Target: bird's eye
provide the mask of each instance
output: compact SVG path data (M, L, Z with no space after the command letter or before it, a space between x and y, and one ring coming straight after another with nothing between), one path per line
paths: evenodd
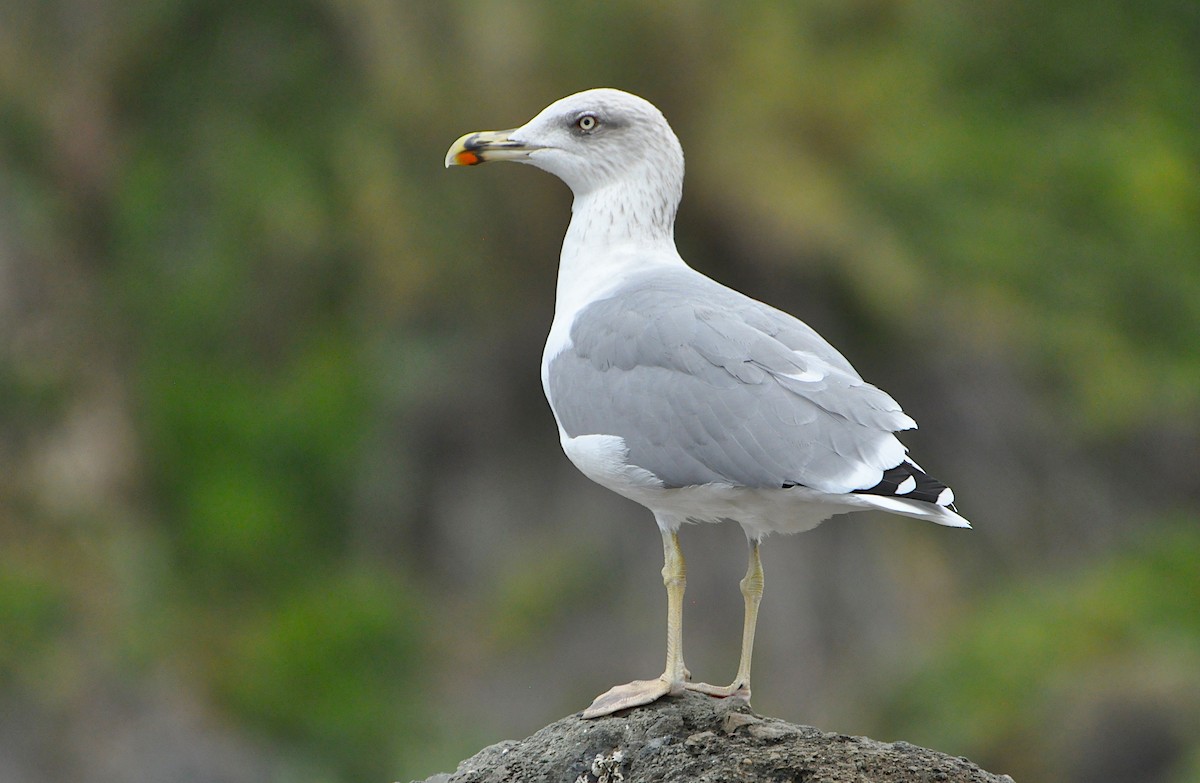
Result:
M578 118L575 124L578 129L585 132L589 132L595 129L599 123L598 119L594 115L586 114Z

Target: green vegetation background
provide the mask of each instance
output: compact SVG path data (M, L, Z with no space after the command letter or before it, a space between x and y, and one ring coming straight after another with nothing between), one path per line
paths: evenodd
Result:
M838 730L931 745L1025 780L1200 781L1200 5L1184 2L822 0L810 3L410 3L380 0L51 0L0 6L0 760L3 780L384 781L431 775L493 740L530 733L617 681L651 674L661 651L656 545L647 518L588 487L564 465L536 376L569 194L548 176L513 166L444 172L443 151L463 131L518 125L554 98L589 86L621 86L657 102L683 140L690 172L677 236L692 265L806 318L921 421L913 453L953 486L977 530L964 536L876 519L837 521L767 554L767 638L755 703L761 711ZM689 610L689 629L734 648L736 610ZM692 577L736 598L736 575L719 584L695 562L742 561L736 532L693 560Z

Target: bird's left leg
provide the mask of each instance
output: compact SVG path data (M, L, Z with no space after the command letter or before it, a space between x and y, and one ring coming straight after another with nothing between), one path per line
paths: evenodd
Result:
M729 686L714 686L703 683L687 683L685 688L722 698L734 696L749 701L750 697L750 680L751 662L758 610L764 587L764 575L759 554L759 542L751 539L748 569L740 585L745 604L745 612L740 659L738 670L734 680Z

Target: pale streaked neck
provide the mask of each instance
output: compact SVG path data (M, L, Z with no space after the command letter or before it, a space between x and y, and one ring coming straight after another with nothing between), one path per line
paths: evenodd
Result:
M680 197L680 189L659 178L646 178L627 179L576 195L572 207L572 219L567 236L575 232L581 241L600 243L608 241L650 241L673 237L674 220Z
M576 197L572 210L572 218L563 241L557 287L557 310L572 310L617 285L630 274L658 264L673 266L684 264L677 251L674 240L675 200L669 200L640 182L637 188L608 187Z

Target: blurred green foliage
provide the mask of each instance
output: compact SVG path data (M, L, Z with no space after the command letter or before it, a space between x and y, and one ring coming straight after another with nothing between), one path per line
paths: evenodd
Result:
M920 673L896 691L883 716L882 732L893 732L901 726L912 741L935 740L965 750L985 765L1003 763L1015 779L1084 779L1079 768L1086 760L1073 757L1072 732L1091 728L1085 724L1104 709L1134 708L1147 699L1177 715L1176 741L1188 750L1174 750L1185 763L1200 752L1200 589L1200 530L1190 518L1169 521L1159 532L1106 561L1016 586L980 605L937 648ZM1125 774L1165 780L1196 780L1182 764L1160 779L1133 762ZM1100 735L1094 740L1114 742L1118 739Z
M419 673L428 663L421 647L421 637L429 633L413 593L389 574L360 570L313 581L278 605L242 614L214 665L212 677L219 692L243 715L302 744L307 752L360 780L386 776L396 759L421 749L427 738L421 724L413 718L411 695L420 685Z
M1063 411L1092 432L1134 427L1150 412L1194 421L1200 409L1200 362L1195 325L1200 322L1200 139L1194 95L1200 27L1195 7L1174 2L1140 6L1115 0L1101 3L820 3L790 6L759 4L748 18L734 70L717 79L718 95L731 109L714 122L728 138L743 138L762 153L784 149L801 163L762 170L727 154L726 181L746 179L756 210L777 214L782 230L816 237L850 252L849 283L879 310L918 319L931 307L952 313L954 325L980 331L983 343L1012 345L1055 379Z
M554 624L596 595L603 594L600 572L594 567L594 553L578 546L556 548L549 547L541 549L505 575L488 602L491 641L500 650L520 649L531 638L535 638L539 628Z
M51 655L55 639L61 635L70 618L70 594L54 575L53 570L44 564L28 562L28 558L9 552L0 565L0 626L5 630L0 642L0 682L12 684L28 675L26 667L29 661L44 660Z
M1194 3L830 0L807 3L390 3L377 0L76 2L56 0L0 8L0 323L6 335L0 366L0 685L23 688L54 710L87 692L86 672L136 680L167 667L249 735L265 734L326 780L380 780L427 772L473 749L430 715L436 681L482 656L517 652L595 593L585 551L556 545L498 578L466 613L427 582L474 584L434 555L433 499L420 488L484 440L524 447L520 431L479 427L480 387L507 405L513 381L487 375L492 344L550 308L553 258L567 212L562 187L519 174L451 180L440 168L445 146L465 130L515 125L556 97L601 83L628 88L660 104L683 137L690 171L679 237L696 265L716 273L759 264L768 280L822 281L885 354L945 332L1035 380L1053 418L1082 443L1113 448L1145 431L1193 437L1200 424L1200 13ZM951 630L949 647L895 695L880 725L912 740L977 752L1003 770L1061 771L1035 737L1109 672L1152 668L1162 676L1139 692L1176 691L1184 721L1194 721L1200 543L1195 539L1196 499L1176 485L1160 493L1185 521L1148 523L1147 540L1127 554L1012 588ZM430 449L421 425L435 413L463 430L451 455ZM1098 480L1148 486L1156 478L1124 463ZM723 260L712 238L744 253ZM1009 521L1037 531L1044 518Z

